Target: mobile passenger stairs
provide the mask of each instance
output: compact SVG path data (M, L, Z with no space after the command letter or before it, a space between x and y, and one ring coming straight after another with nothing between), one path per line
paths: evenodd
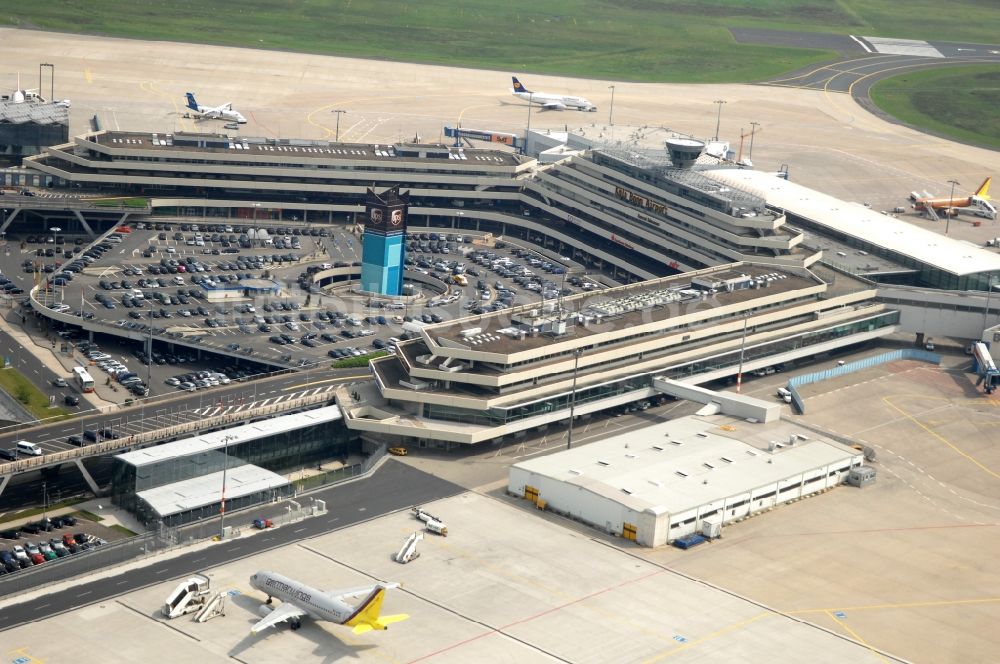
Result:
M210 587L210 581L206 576L198 574L182 581L168 596L162 609L162 615L170 620L191 613L197 612L194 621L201 623L220 615L224 615L226 592L219 592L212 597Z

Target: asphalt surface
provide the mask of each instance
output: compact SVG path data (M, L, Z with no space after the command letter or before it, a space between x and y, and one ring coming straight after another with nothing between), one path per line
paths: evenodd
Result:
M71 390L56 388L52 385L52 381L59 376L50 369L35 356L33 352L27 349L6 332L0 329L0 355L5 359L9 358L11 366L17 369L33 383L45 392L60 397L65 394L76 393ZM58 398L58 403L63 406L62 399Z
M111 577L78 584L70 588L49 593L29 601L0 608L0 631L9 629L121 595L147 586L182 577L276 548L289 545L395 511L460 493L463 488L390 459L371 477L318 492L310 496L327 501L327 515L307 519L249 537L235 539L165 560L156 560L141 568L124 571ZM243 519L256 518L256 514Z
M981 63L1000 63L1000 45L910 40L896 40L824 33L788 31L750 28L731 28L730 32L739 43L836 51L843 56L839 59L798 70L764 82L764 84L852 94L856 99L868 99L870 87L880 80L912 71L934 67ZM896 50L910 54L879 53L880 48L884 50ZM917 55L922 51L935 56ZM935 51L943 57L936 57Z
M284 374L246 383L234 383L195 393L180 392L149 400L145 406L137 405L108 414L85 414L76 419L35 427L11 427L0 433L0 448L11 448L16 440L26 439L36 443L47 453L76 449L66 441L70 435L81 435L84 430L98 430L106 427L123 436L199 420L206 416L237 414L255 406L267 406L310 394L329 393L332 400L332 391L336 385L369 378L365 370L326 370ZM63 498L89 491L75 465L67 463L47 471L30 470L14 476L0 497L0 511L42 504L41 483L46 481L51 503L57 495ZM89 456L85 464L99 483L106 479L109 465L105 460Z

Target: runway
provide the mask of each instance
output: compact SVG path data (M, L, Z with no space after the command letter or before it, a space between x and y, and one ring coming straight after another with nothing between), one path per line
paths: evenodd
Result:
M859 100L868 100L871 86L880 80L913 71L936 67L988 63L1000 64L1000 45L928 41L761 29L735 28L730 31L736 41L741 43L828 50L840 53L841 57L826 63L805 68L761 83L766 85L849 94Z

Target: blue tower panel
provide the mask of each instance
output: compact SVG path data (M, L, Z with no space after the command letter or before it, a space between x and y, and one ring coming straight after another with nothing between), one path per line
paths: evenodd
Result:
M402 293L405 234L386 236L366 232L363 237L361 284L363 290L384 295L398 295Z

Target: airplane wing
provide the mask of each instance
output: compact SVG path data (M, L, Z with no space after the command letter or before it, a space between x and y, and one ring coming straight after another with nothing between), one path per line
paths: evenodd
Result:
M368 586L346 589L342 589L326 593L329 597L336 600L345 601L349 599L358 599L365 598L375 590L376 585L368 585ZM399 583L386 583L381 585L388 589L401 587Z
M565 110L566 108L565 104L556 101L552 101L546 103L542 105L543 109L548 110Z
M255 635L268 628L289 620L306 616L307 612L293 604L286 602L281 605L255 624L251 629L251 633Z

